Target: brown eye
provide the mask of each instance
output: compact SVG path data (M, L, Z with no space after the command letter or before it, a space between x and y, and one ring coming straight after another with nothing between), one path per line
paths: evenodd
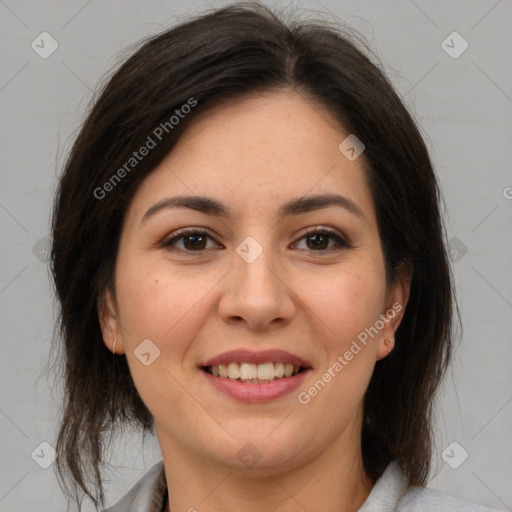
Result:
M348 243L336 233L329 230L321 229L323 230L313 229L306 233L307 234L303 236L298 240L306 240L306 249L315 252L328 252L342 248L349 247ZM334 246L328 247L331 241L335 242Z
M182 236L184 245L187 250L204 249L207 236L194 234L190 235Z
M206 245L209 238L215 242L217 241L203 230L189 229L180 232L163 243L162 246L171 251L180 252L201 252L207 249ZM182 241L182 247L175 247L176 243Z
M320 233L319 234L309 235L305 238L312 243L309 246L309 248L313 249L325 249L328 247L329 243L330 236Z

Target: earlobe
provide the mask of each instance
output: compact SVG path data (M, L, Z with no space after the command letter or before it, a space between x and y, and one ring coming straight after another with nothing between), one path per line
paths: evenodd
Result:
M394 340L386 339L385 339L384 343L386 346L388 350L388 352L391 352L394 347Z
M107 288L106 288L98 299L97 306L98 316L104 342L108 349L115 354L124 353L124 345L122 340L121 331L111 291Z
M385 338L383 342L381 340L377 356L377 361L386 357L391 353L394 348L395 344L395 342L394 338Z

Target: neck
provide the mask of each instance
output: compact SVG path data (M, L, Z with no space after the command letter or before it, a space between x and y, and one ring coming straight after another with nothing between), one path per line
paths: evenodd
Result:
M269 467L256 470L243 470L208 461L203 454L192 453L179 444L160 439L168 487L168 497L164 511L171 512L179 510L210 512L224 511L231 512L242 510L249 512L273 511L292 512L299 510L321 510L325 512L356 512L367 498L374 484L373 480L364 472L360 448L360 435L353 436L344 431L337 440L316 457L284 471Z

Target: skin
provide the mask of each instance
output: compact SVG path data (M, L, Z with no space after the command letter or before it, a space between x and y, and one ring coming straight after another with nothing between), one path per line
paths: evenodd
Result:
M101 301L100 318L105 344L111 351L116 337L116 354L125 354L138 392L155 419L155 427L163 457L170 498L166 511L291 511L320 510L326 512L357 511L375 484L363 469L360 442L363 397L376 363L390 352L384 340L393 340L409 297L410 275L402 272L395 283L386 283L384 261L372 199L363 168L364 155L350 162L337 148L348 134L322 106L292 91L283 90L229 102L211 109L191 124L177 146L139 187L127 211L121 237L115 276L115 297L106 289ZM238 347L259 350L280 348L308 360L313 368L300 390L262 404L245 404L222 394L211 385L197 367L200 362ZM360 332L374 324L396 302L403 308L306 406L298 402L297 393L308 389L351 345ZM222 219L186 208L167 209L141 223L143 213L160 200L178 194L211 196L234 211L232 219ZM361 208L364 219L337 205L280 219L277 212L282 203L302 196L334 192L346 196ZM198 227L207 229L215 239L205 238L198 249L182 238L173 243L178 253L160 245L180 228ZM303 230L308 227L330 227L350 243L350 247L339 246L334 238L321 240L319 250ZM264 251L253 263L247 263L235 250L247 236L253 237ZM148 337L160 349L160 355L146 367L133 352ZM255 445L262 457L253 467L246 467L236 455L247 442Z

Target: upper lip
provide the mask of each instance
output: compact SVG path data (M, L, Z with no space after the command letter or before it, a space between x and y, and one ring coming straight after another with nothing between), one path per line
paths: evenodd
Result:
M298 356L282 350L275 349L256 352L245 349L240 349L223 353L210 359L199 365L200 367L207 366L216 366L222 364L226 365L233 362L241 363L262 364L270 362L281 362L285 364L291 364L295 366L301 366L305 368L310 368L311 366L309 362L303 359Z

